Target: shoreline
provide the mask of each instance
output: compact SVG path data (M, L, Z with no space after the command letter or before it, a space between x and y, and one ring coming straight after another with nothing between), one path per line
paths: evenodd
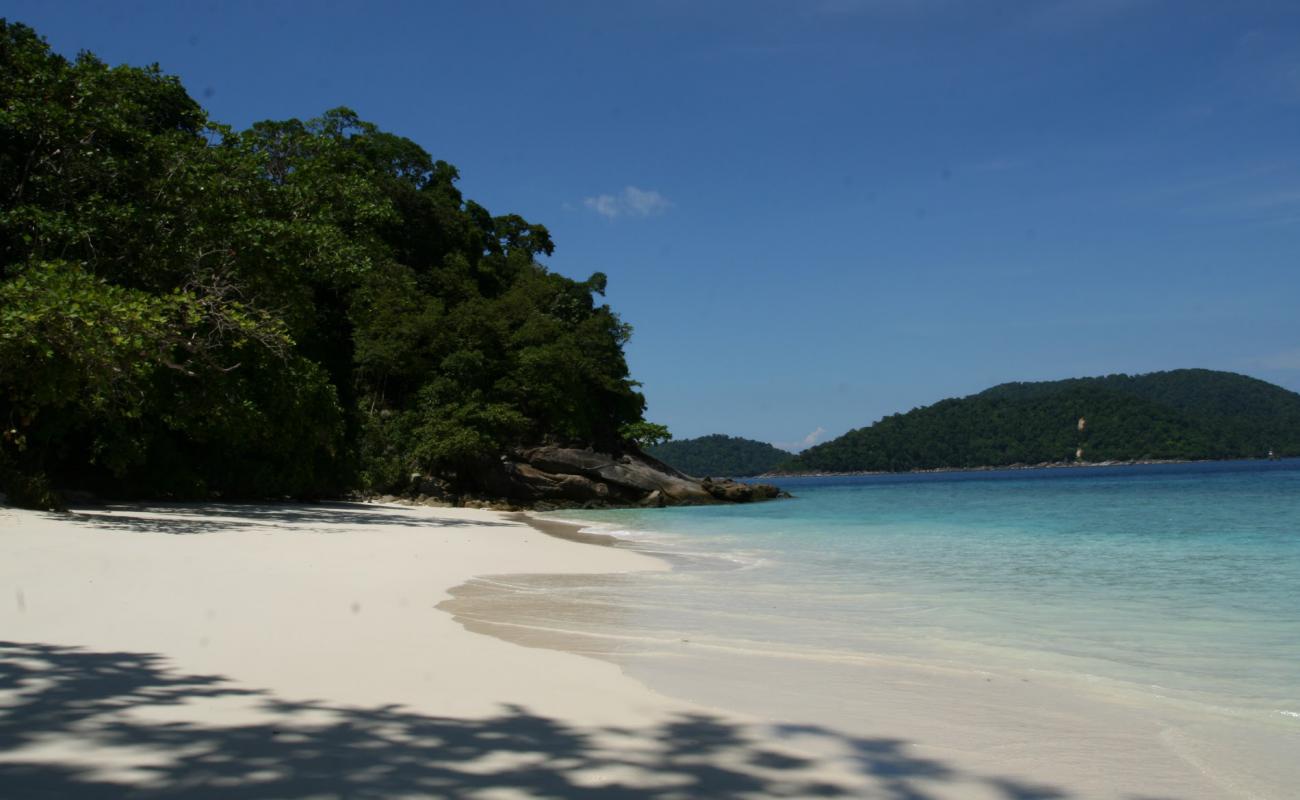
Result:
M1273 458L1191 459L1149 459L1088 462L1069 461L1043 462L1032 464L1019 463L1000 466L952 467L929 468L905 470L788 472L772 471L753 476L753 479L766 478L847 477L985 472L1006 471L1024 471L1062 469L1211 463L1228 463L1262 461L1281 461L1296 457Z
M752 717L671 698L647 688L612 664L548 648L526 648L470 631L438 608L454 587L489 576L543 573L557 577L663 568L659 562L622 548L595 547L545 534L501 512L338 503L248 505L167 503L100 506L50 514L0 506L0 784L17 797L92 798L108 796L373 797L607 797L868 795L879 779L850 757L857 748L873 746L827 729L785 731ZM910 774L911 764L899 753L892 779ZM947 783L984 780L950 770Z
M179 504L112 506L55 514L0 509L0 668L9 678L0 690L0 728L18 731L0 757L0 783L29 795L88 797L131 791L176 792L235 787L262 796L304 798L328 791L374 796L468 795L598 797L610 791L641 797L887 795L994 799L1096 796L1119 744L1132 744L1123 717L1087 729L1107 745L1079 764L1078 734L1051 745L1068 700L1046 686L1035 695L1047 715L1023 720L1033 736L981 733L991 714L1025 694L1014 682L984 683L927 664L928 680L916 683L916 674L876 670L865 686L878 703L860 727L839 726L833 712L801 701L797 687L829 674L746 656L727 665L676 658L676 690L665 691L621 666L556 644L566 634L550 587L665 571L663 562L565 523L486 511L334 503L265 505ZM455 618L448 605L465 586L527 612L495 620ZM785 714L752 707L728 691L782 685L795 687ZM1140 774L1176 797L1216 798L1237 796L1166 772ZM961 703L937 715L910 705L933 695L936 680L958 680ZM635 637L634 609L616 603L612 609L581 608L579 614L614 613L610 621Z
M567 541L604 547L617 547L620 541L616 536L587 532L581 524L559 520L540 519L531 511L510 512L512 517L546 535Z
M865 738L898 737L924 753L941 753L968 772L1004 771L1030 783L1060 788L1062 797L1127 796L1141 789L1179 798L1280 798L1278 779L1290 786L1300 773L1289 766L1283 775L1254 776L1248 766L1263 758L1279 768L1290 762L1285 753L1297 740L1289 727L1205 713L1207 708L1144 691L1134 694L1133 686L1026 665L981 665L865 652L799 652L779 643L710 641L717 637L667 639L662 630L640 632L633 614L629 626L615 631L593 629L579 621L585 616L612 613L591 602L629 594L618 585L638 576L584 581L555 580L540 576L516 576L512 586L496 584L463 591L444 606L472 630L532 648L555 648L611 662L647 687L670 696L786 724L813 723ZM552 606L542 612L520 607L520 597L548 595ZM677 566L679 559L652 540L644 550ZM638 551L641 540L615 539L623 547ZM808 685L842 687L832 692L802 689ZM646 603L646 588L631 594ZM583 523L571 520L564 524L570 529ZM662 583L656 591L674 591Z

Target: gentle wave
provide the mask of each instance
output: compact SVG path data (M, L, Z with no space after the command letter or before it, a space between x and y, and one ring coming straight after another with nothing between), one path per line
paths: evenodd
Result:
M1018 670L1037 669L1080 682L1102 680L1140 692L1271 715L1300 681L1300 502L1300 464L1226 467L1179 465L1045 476L1012 475L975 481L937 476L809 480L788 485L800 500L744 506L563 513L589 531L617 537L627 546L670 560L674 571L633 580L607 601L627 604L623 623L653 628L678 625L698 640L768 642L765 651L844 652Z

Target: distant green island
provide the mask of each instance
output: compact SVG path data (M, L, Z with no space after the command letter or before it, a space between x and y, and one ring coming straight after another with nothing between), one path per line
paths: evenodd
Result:
M805 451L776 467L776 471L792 473L897 471L970 468L1068 462L1229 459L1300 455L1300 394L1239 374L1201 369L1182 369L1134 376L1121 374L1043 382L1005 383L968 397L949 399L888 417Z
M692 476L711 476L744 477L757 475L767 472L788 461L793 454L765 442L719 434L714 434L690 439L670 441L646 448L646 453Z

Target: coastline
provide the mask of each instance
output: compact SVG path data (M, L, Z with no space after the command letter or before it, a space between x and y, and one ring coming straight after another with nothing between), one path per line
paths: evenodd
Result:
M572 542L607 547L616 547L620 540L615 536L590 532L583 525L571 522L541 518L527 511L512 512L512 518L546 535Z
M578 656L555 624L553 586L569 581L608 581L665 566L631 548L613 546L549 519L540 527L500 512L337 503L305 505L168 504L77 509L69 515L0 509L0 672L0 729L13 731L0 754L0 782L26 796L93 796L139 790L165 794L238 789L245 796L529 796L600 797L618 791L632 797L765 796L921 796L939 798L1093 797L1122 784L1198 798L1238 797L1166 760L1154 763L1124 716L1101 715L1046 685L1033 690L922 664L922 674L877 664L866 687L875 706L858 726L839 726L834 710L804 703L796 687L828 674L744 653L720 673L715 662L669 657L676 683L658 692L608 659ZM448 600L468 585L529 612L487 621L449 614ZM778 713L746 706L742 689L795 686ZM988 732L986 723L1036 706L1042 711ZM935 700L962 700L935 714ZM528 623L528 615L552 621L544 627Z
M769 471L755 476L752 479L769 478L848 477L922 474L963 473L1005 471L1023 471L1060 469L1162 465L1169 464L1222 463L1284 460L1291 457L1273 458L1199 459L1149 459L1101 461L1095 462L1075 461L1042 462L1033 464L1019 463L999 466L947 467L905 470L851 471L821 471L799 472Z
M713 637L672 639L662 626L642 627L638 614L659 614L649 592L674 591L671 582L650 590L633 575L564 580L538 575L458 589L455 600L445 604L468 628L529 647L556 648L608 661L651 688L668 695L790 725L816 724L859 738L905 740L917 753L942 755L943 761L971 774L1002 774L1044 791L1032 797L1152 796L1188 798L1283 798L1300 775L1286 752L1297 742L1290 726L1278 727L1274 735L1252 723L1212 714L1169 697L1151 704L1152 694L1093 677L1061 674L1031 666L977 665L883 654L812 649L796 650L756 641ZM619 538L620 544L683 564L690 558L671 558L671 543ZM619 613L606 605L621 603L620 596L652 605ZM529 598L547 596L549 607L538 609ZM1271 765L1263 776L1252 773L1259 762Z
M663 568L642 554L548 537L501 512L353 504L166 504L87 507L57 514L0 507L0 783L21 797L97 797L141 794L297 798L329 796L396 797L641 797L862 795L874 783L851 755L866 744L824 729L781 730L754 718L666 697L627 677L611 664L550 649L526 648L470 632L437 607L454 587L482 576L544 572L556 576ZM901 751L888 762L904 772L913 767Z

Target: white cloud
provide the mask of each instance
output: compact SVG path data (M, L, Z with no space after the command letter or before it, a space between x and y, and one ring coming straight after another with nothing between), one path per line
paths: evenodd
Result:
M805 448L813 446L826 432L826 428L819 426L814 430L806 435L802 441L802 446Z
M826 428L819 426L809 433L800 440L796 442L774 443L776 447L792 452L798 453L816 444L826 433Z
M616 194L605 194L584 198L583 204L591 210L610 219L622 216L646 217L662 214L674 205L660 192L652 190L644 190L634 186L628 186Z
M584 203L588 208L604 216L612 218L618 216L620 212L617 200L613 195L604 194L599 196L585 198Z

